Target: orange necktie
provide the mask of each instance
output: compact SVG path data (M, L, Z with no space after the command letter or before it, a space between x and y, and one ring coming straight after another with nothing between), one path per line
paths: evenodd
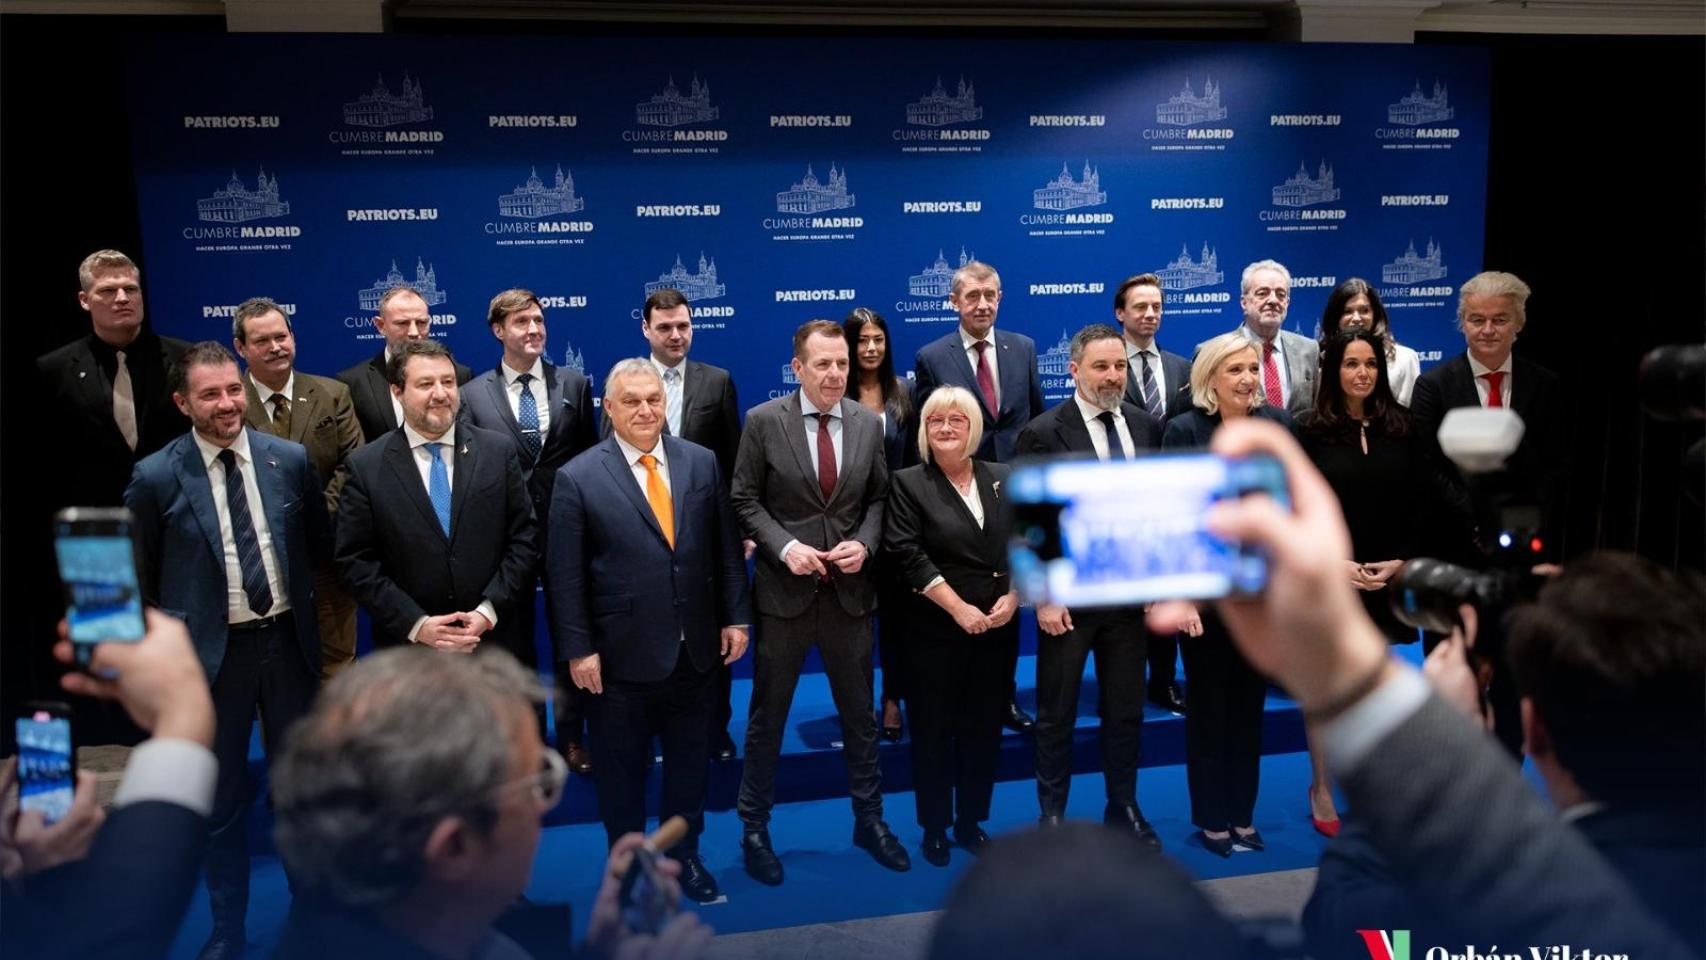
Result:
M669 493L657 468L657 459L648 453L640 457L639 461L647 472L646 489L647 499L668 544L673 549L674 543L673 505Z

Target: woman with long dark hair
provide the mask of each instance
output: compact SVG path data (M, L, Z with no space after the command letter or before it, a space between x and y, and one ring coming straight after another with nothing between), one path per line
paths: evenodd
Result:
M915 437L915 402L911 381L895 376L892 349L885 318L867 307L857 307L842 321L853 369L850 393L854 400L883 418L885 461L891 475L910 462L916 462L916 451L908 452ZM900 628L898 612L904 605L905 592L892 572L893 564L879 561L875 575L878 588L877 630L882 673L880 731L885 741L899 741L904 730L900 702L904 698L906 677L905 650L894 636Z
M1342 282L1331 292L1324 308L1320 326L1320 339L1324 344L1342 330L1359 329L1367 330L1384 338L1386 364L1391 393L1400 405L1408 407L1414 386L1419 376L1419 356L1416 351L1397 342L1390 329L1388 314L1375 289L1365 280L1353 277Z

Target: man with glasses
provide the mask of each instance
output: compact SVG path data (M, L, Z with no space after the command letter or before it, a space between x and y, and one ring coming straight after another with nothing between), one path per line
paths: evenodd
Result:
M414 646L381 651L361 660L327 686L274 769L276 844L302 895L274 956L288 960L325 960L344 957L478 957L484 960L520 960L529 954L495 927L530 908L516 906L530 878L541 834L541 819L560 799L567 773L563 758L541 742L533 707L544 695L535 676L503 651L479 657L443 657ZM591 911L590 942L610 952L629 936L617 917L616 884L608 877ZM711 934L689 913L676 916L659 937L684 945L683 957L700 952ZM626 858L642 838L632 834L617 845L611 859ZM665 895L675 894L674 865L666 864ZM560 953L569 953L569 930L560 930Z
M711 759L707 718L716 668L731 664L745 653L751 616L745 564L739 534L714 452L666 433L666 383L649 360L638 358L618 362L605 379L604 412L613 434L559 470L550 507L546 576L558 662L567 664L572 685L588 695L590 738L600 811L610 842L646 826L645 791L654 728L661 729L663 760L659 821L678 815L689 823L687 835L668 853L682 864L682 885L689 898L704 904L720 896L716 882L698 856Z
M1282 329L1289 308L1291 277L1285 266L1270 258L1249 264L1242 273L1240 302L1245 320L1238 330L1257 347L1261 375L1260 392L1265 405L1286 410L1294 416L1312 408L1318 365L1318 344L1310 337Z
M962 320L958 329L918 350L915 364L916 400L920 410L936 386L960 386L978 398L983 417L983 437L973 457L984 461L1007 462L1013 458L1020 430L1045 410L1035 344L1029 336L994 329L1002 293L999 274L992 266L974 259L961 266L952 276L950 301ZM1018 732L1030 732L1035 720L1023 711L1010 694L1004 725Z

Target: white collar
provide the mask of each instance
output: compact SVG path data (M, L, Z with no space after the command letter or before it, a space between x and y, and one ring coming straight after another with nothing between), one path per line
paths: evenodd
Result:
M996 346L995 339L995 328L992 326L988 333L981 341L970 334L963 325L957 327L963 350L972 350L974 344L980 342L986 342L992 347Z
M419 433L410 425L405 422L403 428L405 435L409 442L411 449L418 448L424 444L437 442L453 448L456 442L455 438L456 428L454 423L443 435L436 440L432 440Z
M291 371L282 390L274 391L253 375L253 371L249 370L248 375L250 381L254 387L260 404L266 406L275 394L281 394L285 396L287 401L294 402L298 399L295 393L294 370Z
M648 453L654 457L660 465L667 463L665 455L664 444L661 433L652 451L643 451L627 442L613 431L612 434L630 467L636 464L640 457Z
M1116 422L1123 420L1123 413L1117 408L1112 411L1104 411L1085 400L1079 391L1075 388L1073 394L1073 398L1086 422L1097 418L1104 412L1111 412Z
M246 425L228 447L221 447L208 441L201 435L192 429L191 434L201 454L204 468L210 468L213 463L225 449L230 449L241 463L253 462Z
M822 413L827 413L833 418L839 419L841 415L841 403L837 403L827 410L821 410L814 405L802 388L799 393L800 403L803 416L815 416Z
M1468 360L1473 376L1477 379L1488 373L1495 372L1509 373L1512 368L1512 362L1514 354L1508 354L1502 364L1496 368L1489 368L1479 362L1472 354L1466 351L1465 356Z
M516 371L505 362L500 359L500 370L506 386L513 386L519 377L524 373L531 374L536 381L544 382L543 362L541 358L536 358L532 367L525 371Z

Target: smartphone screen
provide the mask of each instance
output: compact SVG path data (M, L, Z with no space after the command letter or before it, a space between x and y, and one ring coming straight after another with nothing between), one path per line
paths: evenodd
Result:
M1014 541L1009 555L1014 582L1026 601L1081 607L1126 606L1168 599L1198 600L1259 592L1267 582L1267 561L1260 551L1214 537L1204 526L1204 514L1215 502L1260 491L1289 506L1283 467L1267 455L1233 459L1202 453L1153 455L1127 461L1061 460L1017 464L1008 484L1015 513Z
M60 704L57 708L33 704L16 721L20 810L41 810L48 825L56 822L69 812L75 790L71 729L67 708Z
M655 934L676 914L677 908L659 878L656 856L642 846L637 849L619 888L619 899L623 923L633 932Z
M75 508L61 512L55 522L55 544L61 582L65 585L70 639L78 645L140 640L144 633L143 609L136 569L128 510Z

